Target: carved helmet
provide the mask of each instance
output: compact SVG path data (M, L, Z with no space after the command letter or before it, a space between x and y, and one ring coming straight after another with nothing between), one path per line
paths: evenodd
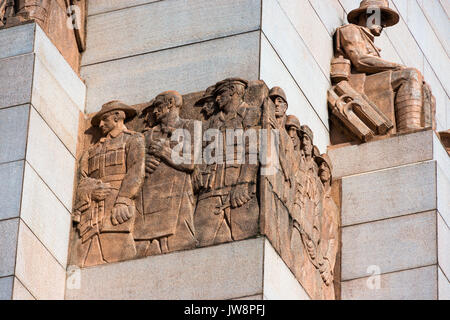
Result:
M95 114L91 121L92 126L99 126L101 118L103 115L109 112L119 110L124 112L126 116L126 120L128 120L133 117L137 114L136 110L120 101L116 100L113 100L103 105L100 111Z
M287 100L286 95L283 89L279 87L273 87L269 92L269 97L272 98L281 97L287 104Z
M216 83L216 84L213 91L212 90L212 95L215 96L219 91L225 87L227 87L233 85L240 85L244 86L244 89L247 89L248 85L248 81L240 78L228 78Z
M387 27L395 25L399 22L399 17L398 13L393 10L389 8L389 0L362 0L359 8L353 10L348 14L347 19L349 23L358 24L359 18L362 14L373 13L372 9L376 8L380 9L381 13L381 18L383 26L387 26Z
M324 154L319 155L314 158L318 166L320 167L321 164L324 163L327 165L330 170L330 175L332 175L333 168L331 160L328 154L324 153Z
M302 125L299 131L303 137L304 134L308 135L312 143L313 141L314 135L312 131L309 126L306 125Z
M294 127L299 131L301 128L300 122L298 118L294 115L288 115L286 119L285 128Z

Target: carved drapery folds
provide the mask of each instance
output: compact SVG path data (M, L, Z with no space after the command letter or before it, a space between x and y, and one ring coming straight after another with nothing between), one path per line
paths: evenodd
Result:
M238 78L230 78L219 82L202 92L182 95L174 91L163 92L150 102L130 107L118 101L107 102L99 112L88 117L73 214L74 231L70 262L83 267L213 245L265 235L302 284L314 298L334 299L334 270L339 241L338 234L339 209L332 197L331 160L314 146L314 133L294 116L287 116L288 101L283 89L276 87L269 90L263 81L248 81Z
M351 11L347 17L350 23L336 29L334 47L335 56L331 63L331 78L333 86L328 92L328 103L330 112L331 128L330 134L332 143L337 144L347 142L366 142L377 136L383 136L427 128L435 128L435 100L428 84L426 84L420 71L381 59L380 50L374 43L375 37L380 35L384 27L395 25L399 20L398 14L389 7L389 0L363 0L358 9Z

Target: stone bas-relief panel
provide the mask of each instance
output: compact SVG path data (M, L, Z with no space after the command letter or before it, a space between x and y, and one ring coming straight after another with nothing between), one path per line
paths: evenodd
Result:
M263 81L249 81L239 78L228 78L209 87L203 92L182 95L175 91L166 91L156 96L152 101L132 106L119 101L111 101L104 104L99 112L87 116L84 131L84 141L79 142L84 153L79 162L77 187L72 215L73 227L70 264L85 267L221 244L265 235L286 264L311 297L315 299L334 299L334 272L339 241L338 234L339 208L334 199L336 182L332 184L332 165L328 155L322 154L314 144L314 133L295 116L287 115L288 100L282 88L276 87L269 89Z
M84 51L86 47L85 41L86 35L85 24L86 18L87 0L0 0L0 28L8 28L23 24L32 21L37 22L46 33L73 69L78 73L80 65L80 53Z
M379 37L385 27L393 26L399 22L399 14L390 8L388 0L362 0L359 8L350 11L347 17L349 23L337 29L334 38L334 58L332 59L330 75L333 86L328 92L328 102L330 118L330 132L332 144L339 144L349 142L361 143L369 141L377 136L386 137L396 133L401 133L428 128L435 128L436 99L432 94L430 86L424 81L424 77L419 70L388 61L381 58L381 49L376 46L374 37Z

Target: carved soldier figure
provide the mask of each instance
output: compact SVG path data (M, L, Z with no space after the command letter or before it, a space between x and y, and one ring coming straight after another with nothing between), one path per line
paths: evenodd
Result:
M145 148L143 136L139 133L129 131L124 124L125 120L132 118L137 113L134 109L118 101L112 101L103 105L101 110L91 119L92 126L100 128L103 137L83 155L80 165L81 178L77 190L77 197L74 208L73 219L77 226L80 238L76 254L77 264L82 267L130 259L135 257L136 251L132 232L135 216L135 204L134 200L143 182L145 172L144 160Z
M302 125L299 132L301 139L301 155L299 167L296 177L296 193L294 203L294 228L297 228L301 235L309 256L314 263L317 257L317 248L320 238L320 229L321 199L322 195L319 188L320 182L318 175L318 167L314 159L315 153L319 153L313 143L313 131L306 125Z
M294 159L300 159L300 148L301 144L299 134L301 127L299 119L296 116L292 115L288 115L286 121L286 125L285 123L286 130L291 139L293 145L294 155ZM292 166L293 164L293 168L292 172L296 172L298 167L299 162L297 161L293 161Z
M258 165L249 163L249 148L245 144L245 160L244 164L234 161L230 163L221 158L226 152L226 143L219 143L225 151L218 150L218 160L214 163L209 163L197 167L194 176L196 188L199 192L197 205L194 216L194 221L196 236L200 246L204 246L248 238L257 234L258 230L259 209L256 194L256 184ZM207 129L215 129L221 132L219 139L226 137L226 130L242 129L243 132L258 125L260 118L260 110L248 106L243 99L248 85L248 81L238 78L230 78L217 83L212 93L219 112L211 116L205 127ZM234 144L234 159L237 159L237 148Z
M182 96L177 91L168 91L160 94L156 97L153 104L143 111L150 118L150 111L152 107L156 122L156 126L145 129L144 133L146 145L146 177L138 203L138 212L133 233L137 246L139 256L145 256L179 250L194 248L196 245L193 216L195 203L191 179L191 174L194 169L194 163L192 157L188 157L183 161L179 161L173 157L173 148L178 145L182 151L190 154L192 149L191 140L194 136L193 131L194 121L182 119L179 115L183 102ZM178 133L184 136L180 146L178 140L172 142L173 135Z
M332 165L331 160L327 154L323 154L314 158L319 168L319 176L324 188L323 196L321 232L318 253L319 254L318 265L322 279L326 286L326 288L323 293L325 299L335 299L333 283L335 262L338 249L338 227L339 211L334 201L331 196L332 170Z
M330 102L334 107L340 101L339 96L343 99L346 106L339 108L339 116L343 115L344 123L347 119L351 122L346 125L363 141L368 141L374 134L384 135L396 124L397 131L400 132L432 126L434 116L435 102L428 85L424 83L422 74L418 70L384 60L380 56L380 49L374 44L374 38L380 35L384 27L394 26L399 20L399 16L394 10L390 9L388 0L363 0L358 9L351 11L348 15L349 24L338 28L336 32L336 39L335 58L332 63L331 77L336 86L331 93ZM361 96L355 96L354 88ZM352 88L346 86L347 80Z
M279 250L282 257L289 266L291 262L291 251L289 246L291 235L292 219L288 211L290 197L291 187L294 183L293 170L293 163L299 159L294 159L294 149L292 141L286 129L286 113L288 106L286 95L282 88L278 87L273 87L269 92L269 97L273 103L268 105L273 106L273 111L268 113L270 129L276 130L277 136L277 141L275 153L277 157L276 161L278 172L272 175L267 176L271 186L270 208L265 217L265 232L272 240L274 247Z
M197 101L195 105L198 107L201 107L201 112L205 120L208 120L211 116L217 112L216 104L215 103L213 93L215 86L210 86L212 87L208 87L203 96L199 101Z

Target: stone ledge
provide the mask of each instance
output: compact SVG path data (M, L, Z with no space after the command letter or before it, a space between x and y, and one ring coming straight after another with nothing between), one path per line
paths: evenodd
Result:
M188 299L233 299L254 296L259 298L263 295L270 299L308 299L306 293L266 239L261 238L239 241L216 246L178 252L157 256L77 270L70 274L67 280L66 299L70 300L75 299ZM280 284L284 292L277 289Z

